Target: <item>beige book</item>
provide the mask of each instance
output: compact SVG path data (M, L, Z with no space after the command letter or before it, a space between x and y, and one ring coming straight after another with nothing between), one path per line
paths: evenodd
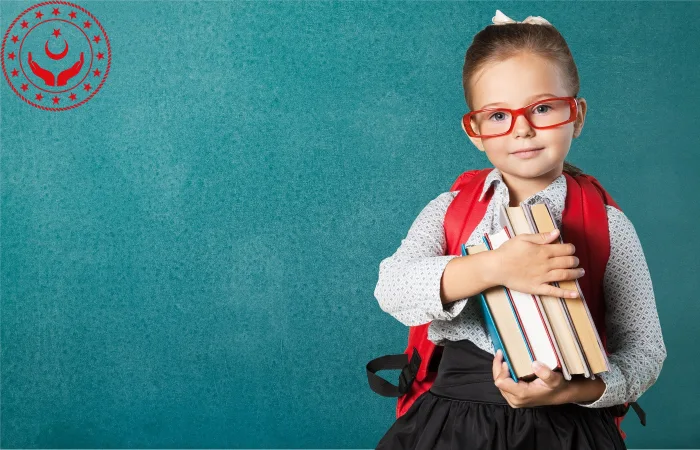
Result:
M591 374L597 374L602 372L609 371L609 362L598 333L577 280L566 280L556 283L561 289L579 292L579 298L564 298L565 305L572 322ZM545 203L530 205L530 212L539 233L546 233L555 229L555 223L550 211ZM564 243L560 233L559 242Z

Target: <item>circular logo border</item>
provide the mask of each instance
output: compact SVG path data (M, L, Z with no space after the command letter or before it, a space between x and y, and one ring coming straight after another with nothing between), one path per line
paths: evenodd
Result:
M10 25L3 37L2 44L0 48L0 57L3 74L9 85L18 97L30 105L42 110L55 112L64 111L79 107L94 97L100 90L107 79L111 65L111 47L109 38L103 27L99 20L84 8L76 4L60 0L51 0L33 5L26 9L20 14L15 19ZM107 50L107 65L101 81L98 85L86 98L75 104L59 108L53 108L38 104L27 98L18 91L10 79L7 72L4 55L5 54L6 42L10 33L18 21L33 9L50 5L62 5L71 7L79 10L89 16L99 28L104 37L105 43Z

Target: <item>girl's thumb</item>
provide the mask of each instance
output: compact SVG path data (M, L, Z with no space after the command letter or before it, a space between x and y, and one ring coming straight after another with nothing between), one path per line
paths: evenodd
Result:
M558 238L559 234L559 230L555 228L555 229L548 233L541 233L545 242L549 242L553 241Z
M530 239L527 239L531 242L536 243L546 244L544 243L550 243L559 237L559 230L555 228L552 232L538 233L529 235Z

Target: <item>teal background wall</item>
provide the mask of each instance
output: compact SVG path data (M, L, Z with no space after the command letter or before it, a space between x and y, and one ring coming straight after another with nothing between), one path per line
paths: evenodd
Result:
M2 79L0 90L1 291L0 446L7 448L65 447L84 448L373 448L395 419L395 400L378 396L368 388L364 366L371 358L405 349L407 328L380 310L373 296L380 261L394 252L420 210L465 170L491 166L463 133L458 122L466 110L461 84L462 60L474 34L489 23L497 8L516 20L539 14L557 26L569 42L580 72L581 94L589 103L583 134L573 142L568 159L601 181L635 225L649 263L668 354L660 379L640 400L649 418L644 428L632 413L624 422L630 448L687 448L700 446L698 388L698 247L700 136L698 132L700 2L560 2L148 1L81 1L100 21L112 40L112 68L103 89L85 105L67 112L46 112L23 103ZM3 0L0 6L2 31L33 2ZM395 382L397 373L381 373Z

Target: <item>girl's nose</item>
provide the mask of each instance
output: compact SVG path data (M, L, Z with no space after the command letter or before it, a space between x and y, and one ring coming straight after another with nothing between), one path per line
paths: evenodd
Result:
M513 133L517 135L526 135L534 133L534 128L530 124L525 116L521 114L516 120L514 126Z

